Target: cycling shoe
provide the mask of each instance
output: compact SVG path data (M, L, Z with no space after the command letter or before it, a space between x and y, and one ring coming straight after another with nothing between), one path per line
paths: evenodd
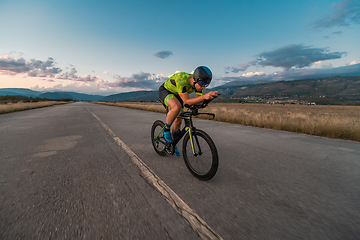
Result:
M180 156L180 152L178 150L176 145L175 148L174 155L179 156Z
M164 131L164 137L166 141L172 143L173 141L172 137L171 136L171 132L169 131Z

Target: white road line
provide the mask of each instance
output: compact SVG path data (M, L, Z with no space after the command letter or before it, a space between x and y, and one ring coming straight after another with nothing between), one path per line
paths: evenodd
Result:
M134 164L138 167L142 174L142 176L146 181L157 189L165 198L178 213L188 221L190 225L198 234L202 239L222 239L215 231L211 229L209 225L198 215L169 187L147 166L141 159L116 136L108 126L104 123L92 112L87 108L88 110L100 123L109 133L123 150L128 154Z

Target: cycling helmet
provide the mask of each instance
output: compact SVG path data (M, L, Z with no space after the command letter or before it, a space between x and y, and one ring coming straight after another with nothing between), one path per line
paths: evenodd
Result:
M193 74L194 79L196 83L198 83L203 86L203 85L208 86L210 83L212 79L212 73L210 69L208 67L204 66L200 66L196 68Z

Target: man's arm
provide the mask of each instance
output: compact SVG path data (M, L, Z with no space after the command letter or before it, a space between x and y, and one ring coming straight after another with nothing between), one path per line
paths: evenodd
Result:
M212 91L204 95L198 95L194 98L190 98L188 93L180 94L181 99L183 100L184 104L193 105L195 105L203 101L204 100L211 100L218 97L218 91Z

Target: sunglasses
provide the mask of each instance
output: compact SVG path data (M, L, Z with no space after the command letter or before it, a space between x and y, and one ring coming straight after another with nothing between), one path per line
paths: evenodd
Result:
M201 87L205 86L206 88L209 84L199 78L198 78L197 82Z

